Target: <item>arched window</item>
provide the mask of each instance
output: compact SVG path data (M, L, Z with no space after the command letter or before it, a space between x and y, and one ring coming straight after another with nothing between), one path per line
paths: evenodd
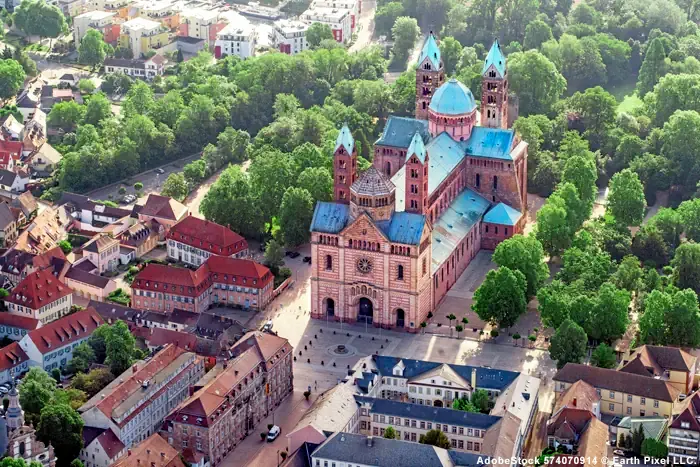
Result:
M488 233L489 231L489 226L487 225L485 225L485 232Z
M480 187L480 174L477 173L476 176L475 181L475 185L476 187Z
M385 171L388 177L391 173L391 164L388 160L385 165Z
M404 268L402 265L398 265L397 272L397 280L403 280L404 272Z
M325 262L326 270L332 270L333 264L333 260L332 255L328 254L330 255L326 255L326 260Z
M498 178L499 177L495 176L493 178L493 189L497 189L498 187Z

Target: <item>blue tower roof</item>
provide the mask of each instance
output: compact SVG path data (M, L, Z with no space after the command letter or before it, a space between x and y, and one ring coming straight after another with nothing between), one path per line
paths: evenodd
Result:
M499 73L501 77L505 76L506 72L506 59L502 52L499 42L495 40L490 49L483 66L482 73L483 75L492 64L495 67L497 72Z
M414 153L421 163L425 162L426 153L426 149L421 136L420 133L416 132L413 137L409 146L406 156L407 161Z
M419 67L427 56L430 60L432 65L436 70L440 68L441 56L440 50L438 45L433 34L431 32L428 36L423 46L420 57L418 63Z
M469 113L476 109L476 103L473 94L465 85L453 78L438 88L431 100L429 108L435 112L440 114L451 115L461 115Z
M334 152L338 150L342 145L346 150L350 154L352 154L354 146L354 139L346 123L341 129L338 136L336 140L336 144Z

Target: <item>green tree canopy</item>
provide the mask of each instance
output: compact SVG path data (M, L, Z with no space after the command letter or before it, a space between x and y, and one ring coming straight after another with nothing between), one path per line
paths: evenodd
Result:
M80 41L78 49L79 56L78 61L82 64L88 65L95 69L102 65L107 55L113 51L112 47L104 41L103 34L94 29L88 29L85 35Z
M402 16L397 18L392 28L392 35L394 42L393 49L392 49L395 59L400 63L404 63L408 57L409 53L414 46L420 31L416 19L406 16Z
M15 96L19 91L23 85L26 75L24 70L20 64L14 59L4 59L0 61L0 99L6 100Z
M644 189L637 175L629 169L626 169L613 176L610 183L610 190L606 210L621 224L627 226L636 226L640 225L644 217L646 206L646 201L644 193Z
M525 236L518 234L500 243L496 248L493 255L493 260L497 265L507 267L512 270L520 271L525 277L527 282L526 298L530 299L536 295L538 290L549 276L549 270L544 260L544 251L540 242L532 235Z
M616 366L617 362L615 351L614 349L604 343L601 343L596 347L591 356L591 365L602 368L613 368Z
M449 440L447 436L441 430L433 429L420 436L419 442L422 444L427 444L446 449L449 449L451 445Z
M308 44L311 49L316 48L320 45L323 40L334 39L332 31L329 25L324 23L314 22L309 27L306 33L306 39Z
M520 115L526 116L532 114L549 114L555 104L566 89L566 81L550 60L539 52L534 50L523 52L513 53L508 58L508 71L510 88L519 98Z
M82 434L84 423L81 417L76 410L65 404L53 404L45 407L41 412L41 416L37 430L37 438L46 444L51 443L55 450L56 456L60 459L66 459L65 463L68 463L67 459L73 459L77 458L83 446Z
M482 320L501 327L511 327L516 321L526 310L527 303L525 295L527 284L525 276L519 271L514 271L506 267L500 267L495 270L489 271L484 281L475 292L472 308Z
M567 363L581 363L586 354L587 344L588 339L583 328L568 318L559 327L551 339L550 348L550 357L557 362L557 368L561 368Z
M175 172L168 175L162 186L161 195L170 197L179 201L183 201L189 192L188 184L183 173L177 173Z
M310 235L309 228L313 215L314 201L310 193L304 188L289 187L285 192L282 201L279 212L279 220L280 226L286 245L293 247L300 245L308 241Z
M135 338L124 321L120 320L110 326L109 331L106 337L106 355L105 364L109 365L111 373L116 376L120 375L132 365L135 348Z

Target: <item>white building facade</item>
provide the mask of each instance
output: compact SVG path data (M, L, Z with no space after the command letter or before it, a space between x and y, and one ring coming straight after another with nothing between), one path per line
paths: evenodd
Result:
M302 21L288 20L279 20L274 23L272 31L270 33L270 41L273 46L279 49L280 52L290 55L294 55L308 49L308 44L306 40L306 34L309 24Z

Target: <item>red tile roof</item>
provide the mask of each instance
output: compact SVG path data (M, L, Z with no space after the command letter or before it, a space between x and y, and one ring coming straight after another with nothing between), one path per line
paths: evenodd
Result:
M184 332L169 329L159 328L150 328L146 336L144 336L149 347L156 347L170 343L174 345L185 349L194 351L197 343L197 339L195 335Z
M20 346L18 342L14 342L0 349L0 371L4 371L15 367L20 364L29 360L28 356Z
M35 310L40 308L61 298L71 294L72 290L61 281L53 275L50 270L46 269L33 272L24 279L16 286L5 300L12 303Z
M59 319L44 325L28 334L29 337L41 353L45 354L69 344L92 334L92 332L104 322L98 313L92 308L85 309L65 316Z
M107 429L96 438L100 444L110 460L114 460L125 448L125 446L114 433L111 429Z
M154 194L150 194L145 204L141 208L139 212L140 215L163 218L171 220L177 220L181 218L183 214L187 212L187 208L177 201L167 197Z
M159 434L154 434L135 447L132 447L128 453L113 464L113 467L184 467L184 464L180 458L180 453L171 446Z
M0 140L0 153L3 153L5 155L11 155L16 161L19 157L23 150L23 141L16 141ZM9 159L2 159L5 164L9 163Z
M263 288L274 279L270 270L265 266L254 261L250 260L216 256L210 256L201 268L205 266L209 269L214 282L241 285L248 287Z
M0 326L6 326L15 327L20 329L24 329L30 331L35 329L40 326L40 321L36 319L30 317L17 315L7 312L0 312Z
M229 256L235 254L248 248L247 241L237 233L221 225L190 215L171 228L166 237L190 246L225 256Z

